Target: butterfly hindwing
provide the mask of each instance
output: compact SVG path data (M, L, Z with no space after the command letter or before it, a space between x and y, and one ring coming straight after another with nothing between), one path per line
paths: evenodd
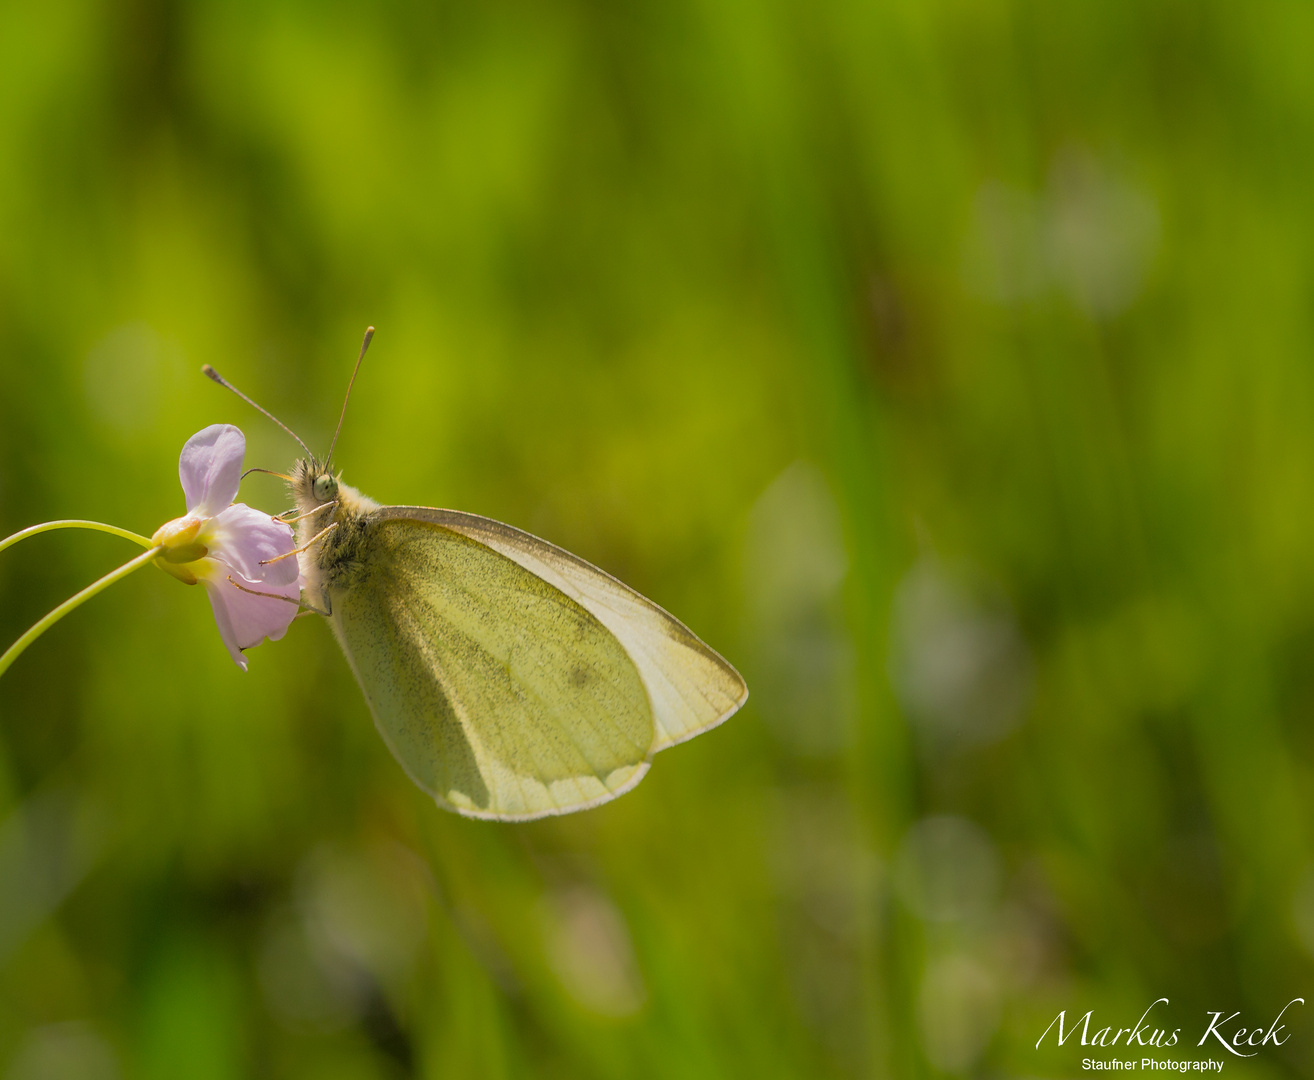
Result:
M585 604L493 547L442 523L383 507L365 518L359 573L331 591L332 622L387 744L417 784L448 806L470 816L519 820L569 811L611 799L639 782L658 743L648 688L625 646Z

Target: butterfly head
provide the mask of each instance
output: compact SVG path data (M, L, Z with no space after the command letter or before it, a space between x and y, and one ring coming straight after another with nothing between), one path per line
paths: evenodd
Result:
M300 513L307 514L319 508L331 511L333 505L339 498L340 480L323 464L311 457L297 460L291 471L289 488Z
M348 485L342 483L340 474L330 471L329 467L312 457L298 460L291 469L289 489L298 511L317 529L346 516L364 513L375 508L377 504Z
M320 471L314 478L311 487L313 497L320 503L327 503L335 500L338 492L338 480L327 471Z

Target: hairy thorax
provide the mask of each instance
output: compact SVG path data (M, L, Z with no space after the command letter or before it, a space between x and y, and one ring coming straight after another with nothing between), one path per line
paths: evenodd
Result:
M364 551L369 539L370 516L380 505L339 480L316 462L299 460L292 470L290 490L301 518L296 527L297 547L306 549L298 556L306 593L313 601L322 596L327 599L330 590L349 588L362 572ZM327 486L327 498L317 498L316 481L322 493Z

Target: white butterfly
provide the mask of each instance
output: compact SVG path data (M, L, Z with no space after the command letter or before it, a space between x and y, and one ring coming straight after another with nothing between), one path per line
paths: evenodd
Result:
M591 564L528 533L477 515L423 507L382 506L343 483L328 465L310 455L294 464L289 483L298 509L298 540L306 603L328 617L385 741L412 780L444 806L471 817L521 821L593 807L626 792L644 776L655 753L716 726L738 710L749 694L735 669L666 611Z

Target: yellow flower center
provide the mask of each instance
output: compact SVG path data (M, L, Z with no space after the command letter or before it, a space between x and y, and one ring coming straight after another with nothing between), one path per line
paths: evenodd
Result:
M195 584L199 578L187 565L206 557L208 550L204 544L197 542L196 538L205 524L206 520L192 513L172 520L161 526L152 537L152 544L165 547L165 551L155 560L157 566L187 584Z
M205 520L195 514L188 514L170 521L159 527L151 538L152 544L172 548L190 544L200 531Z

